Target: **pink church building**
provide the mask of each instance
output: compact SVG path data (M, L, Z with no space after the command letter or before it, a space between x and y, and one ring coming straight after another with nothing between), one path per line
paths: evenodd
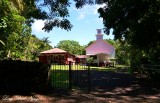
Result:
M91 44L86 48L86 52L87 58L92 57L93 59L93 64L97 65L98 66L102 66L105 62L106 64L110 62L109 60L111 59L115 59L115 49L112 45L107 42L108 41L103 40L103 34L101 32L102 30L101 29L97 29L96 40L96 41Z

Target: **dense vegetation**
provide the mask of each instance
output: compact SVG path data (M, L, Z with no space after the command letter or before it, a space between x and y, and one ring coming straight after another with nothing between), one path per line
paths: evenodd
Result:
M45 92L48 88L48 79L49 65L40 63L38 62L29 62L17 60L5 60L1 61L0 59L0 92L3 93L21 93L28 92L26 93L35 92L40 92L38 91Z
M30 28L31 18L33 16L30 16L30 17L26 14L29 13L28 9L31 4L30 4L26 6L25 1L23 2L20 0L1 0L0 3L0 58L2 59L9 58L13 59L30 60L36 60L39 52L45 50L49 49L52 47L49 45L48 38L44 38L40 39L36 37L37 36L31 34L31 26ZM33 7L29 9L31 9L35 7L32 5ZM26 2L27 4L27 1Z

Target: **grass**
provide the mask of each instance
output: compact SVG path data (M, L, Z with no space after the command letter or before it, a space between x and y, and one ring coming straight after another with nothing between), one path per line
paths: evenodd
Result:
M116 69L115 67L95 67L91 66L90 68L91 70L104 71L112 71Z
M66 70L51 70L51 76L50 74L51 78L51 86L54 88L68 88L69 86L69 72Z
M51 68L51 70L69 70L69 65L52 65ZM73 70L87 70L87 66L79 65L72 65L71 68Z
M51 82L51 86L54 88L68 88L69 86L69 65L52 65L50 70L51 70L50 74ZM120 70L125 69L128 71L126 72L130 72L129 66L123 65L117 65L114 67L96 67L90 66L90 70L104 71L108 72L106 71L116 71ZM84 70L88 70L88 66L76 65L72 65L71 67L72 71L78 70L80 71Z
M69 86L69 65L52 65L50 69L51 70L50 74L51 72L50 76L51 80L51 86L54 88L68 88ZM87 66L77 65L72 65L71 68L72 71L79 70L86 70L89 68Z

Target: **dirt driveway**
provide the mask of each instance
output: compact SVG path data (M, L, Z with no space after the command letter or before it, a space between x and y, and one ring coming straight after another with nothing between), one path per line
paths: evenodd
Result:
M57 92L53 92L46 94L33 94L35 93L28 95L1 95L1 99L0 103L11 103L9 102L16 103L130 103L160 103L160 84L156 82L142 78L138 78L133 75L129 74L126 72L122 70L117 70L119 71L111 71L107 72L103 71L92 71L91 75L94 76L91 81L91 86L92 88L90 93L82 92L84 91L74 90L70 91L60 90Z

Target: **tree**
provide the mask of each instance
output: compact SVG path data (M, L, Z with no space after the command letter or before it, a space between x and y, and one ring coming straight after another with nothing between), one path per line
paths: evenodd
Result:
M10 20L12 21L14 20L9 19L8 15L9 16L13 16L14 15L10 15L16 12L17 17L18 16L21 16L26 19L25 22L27 25L31 26L31 23L35 21L33 20L36 19L46 20L45 23L44 30L49 32L54 27L63 28L61 29L69 30L73 27L72 26L69 21L65 18L69 16L69 15L67 7L70 6L70 2L67 0L1 0L0 3L0 30L2 26L4 30L8 30L8 24L6 29L4 29L4 27L5 25L1 25L1 24L5 24L9 22ZM9 17L11 18L13 17Z
M56 47L57 47L66 51L67 51L72 54L84 54L84 50L85 52L84 47L85 46L81 46L77 41L71 40L62 40L64 41L60 41L57 45Z
M47 50L52 48L53 47L49 45L49 42L44 42L43 39L40 39L35 36L36 35L31 35L30 33L30 35L24 38L24 44L25 42L24 47L24 51L23 49L24 52L21 56L22 59L25 60L37 60L38 58L39 53L42 51Z
M52 30L53 28L54 27L55 27L67 30L71 30L72 26L70 22L67 18L69 15L68 8L66 8L70 6L70 4L69 0L25 0L25 2L26 2L34 9L30 9L30 7L27 7L29 5L26 5L26 8L27 9L28 9L32 12L28 12L28 15L27 15L30 20L32 18L45 20L45 27L44 25L43 30L47 31L48 32ZM28 10L24 10L27 11L28 11Z
M40 19L42 19L47 18L47 14L41 11L41 9L36 6L34 0L1 0L0 3L0 57L3 58L9 58L16 59L18 58L26 60L31 60L35 59L38 53L37 52L38 51L45 50L52 47L47 43L45 43L36 37L33 39L37 39L37 42L32 42L32 46L35 45L36 45L34 49L34 46L31 50L31 45L29 45L31 41L32 38L31 33L31 28L29 24L30 24L33 18ZM34 55L33 59L30 54L30 53ZM36 43L38 42L39 44Z
M20 45L19 46L18 42L21 38L22 37L18 34L22 34L23 30L22 32L23 26L22 27L23 23L24 25L25 19L23 16L19 15L19 11L17 9L14 5L13 1L5 0L1 0L0 3L0 32L1 33L0 36L0 40L1 40L7 45L0 45L2 50L3 50L3 54L10 58L11 57L11 53L13 50L13 52L17 49L19 49Z
M108 0L107 2L103 2L107 4L106 5L105 7L99 9L100 17L102 17L105 28L105 32L108 33L112 27L113 31L114 36L115 34L115 39L119 39L123 38L124 39L135 48L137 49L137 48L141 50L147 50L147 51L153 48L155 48L156 49L160 42L160 20L160 1L158 0L125 0L121 1L117 0Z

